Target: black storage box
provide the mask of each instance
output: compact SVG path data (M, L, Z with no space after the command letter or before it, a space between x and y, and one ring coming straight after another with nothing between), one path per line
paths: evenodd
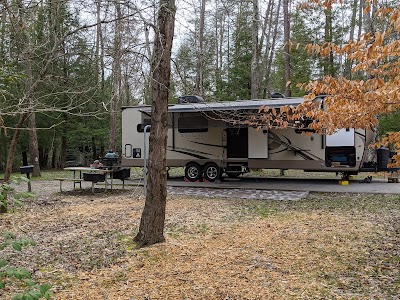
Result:
M386 170L387 168L387 166L390 161L389 162L390 156L390 152L389 148L381 147L377 149L377 160L378 170Z
M83 173L83 179L86 181L97 182L101 182L105 181L105 174L97 173Z
M130 177L130 168L124 168L113 172L113 179L118 179L123 180Z
M20 169L20 173L23 174L29 174L33 172L33 165L29 165L25 166L21 166Z

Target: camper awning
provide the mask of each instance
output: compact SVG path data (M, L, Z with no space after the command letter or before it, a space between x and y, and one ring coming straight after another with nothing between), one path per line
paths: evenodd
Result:
M240 110L258 110L262 106L268 106L271 108L276 108L284 106L296 106L304 102L304 98L286 98L284 99L272 99L250 100L227 101L225 102L214 102L192 103L179 104L169 105L168 112L172 113L195 112L225 111ZM139 110L144 113L151 113L151 106L143 106L143 108Z

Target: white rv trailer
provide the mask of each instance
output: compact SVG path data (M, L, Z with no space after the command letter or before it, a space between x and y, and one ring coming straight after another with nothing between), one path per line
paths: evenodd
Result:
M168 106L168 124L167 167L185 167L185 178L190 181L198 181L204 179L208 181L214 181L224 174L235 177L252 169L298 169L307 171L332 172L339 172L345 175L357 174L366 158L367 149L373 137L373 131L361 129L342 129L331 135L323 135L315 133L303 134L303 130L294 128L276 129L265 129L255 128L241 124L235 125L232 120L239 115L256 113L261 106L267 106L277 109L285 105L296 106L304 101L303 98L286 98L282 99L250 100L208 103L187 103ZM122 148L121 165L129 167L142 167L144 163L143 155L144 147L144 129L146 125L150 125L151 113L151 106L122 107ZM229 122L224 116L229 115Z

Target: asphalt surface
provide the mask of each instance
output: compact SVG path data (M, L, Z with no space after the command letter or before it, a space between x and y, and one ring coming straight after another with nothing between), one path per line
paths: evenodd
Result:
M198 188L227 189L241 189L264 190L289 191L320 192L358 193L392 194L400 194L400 183L389 183L387 179L377 178L372 178L371 183L360 183L361 179L354 179L350 180L348 185L340 185L339 183L340 179L323 179L305 178L307 179L284 177L272 177L268 178L262 177L257 177L227 178L220 182L187 182L181 177L168 179L168 186L175 187Z

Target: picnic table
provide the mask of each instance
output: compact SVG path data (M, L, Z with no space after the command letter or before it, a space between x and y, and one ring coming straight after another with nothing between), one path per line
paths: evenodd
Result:
M74 173L72 178L56 178L56 180L60 181L60 190L62 193L62 183L65 181L69 181L74 183L74 190L78 185L81 190L82 186L82 181L90 181L92 184L92 191L94 194L94 187L95 183L100 182L105 182L105 191L107 188L109 179L112 190L112 184L114 168L101 168L79 167L68 167L63 169L69 171L75 172Z

